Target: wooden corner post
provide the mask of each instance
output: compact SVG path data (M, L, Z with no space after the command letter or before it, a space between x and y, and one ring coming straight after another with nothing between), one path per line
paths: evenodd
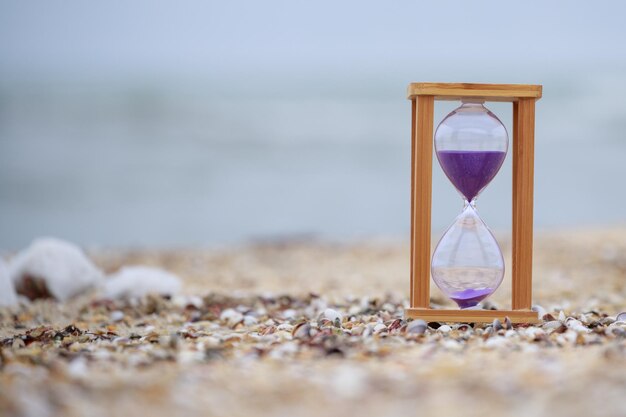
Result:
M411 242L410 265L410 306L405 313L406 317L419 318L430 321L465 322L489 322L496 318L503 319L507 316L514 323L533 323L539 320L537 313L531 310L532 300L533 197L535 101L542 97L542 87L538 85L440 83L411 83L408 89L408 97L412 102L411 157ZM459 100L463 98L475 98L490 101L513 102L513 157L512 218L512 310L432 310L430 306L431 220L434 100Z

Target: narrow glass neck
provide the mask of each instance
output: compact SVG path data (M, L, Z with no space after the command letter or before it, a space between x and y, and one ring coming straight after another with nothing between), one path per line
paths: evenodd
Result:
M468 199L463 198L464 206L463 204L463 209L467 208L468 205L472 205L470 206L474 209L476 209L476 204L477 198L475 197L470 201L466 200Z

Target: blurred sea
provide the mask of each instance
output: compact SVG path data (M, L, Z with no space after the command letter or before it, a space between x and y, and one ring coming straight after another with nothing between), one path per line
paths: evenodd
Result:
M371 88L340 80L320 80L305 97L277 83L256 89L215 81L164 83L133 80L97 84L63 83L0 83L0 248L17 249L39 235L54 235L88 245L157 246L230 244L248 240L306 236L340 240L376 237L406 238L409 232L410 104L404 97L409 80L383 81ZM536 138L535 219L537 228L564 228L624 224L626 201L623 184L626 177L626 73L604 74L583 77L561 76L536 80L544 85L544 98L537 103ZM499 232L510 229L511 153L499 175L479 199L478 209L489 226ZM435 161L433 228L441 233L461 210L462 202ZM510 104L487 104L511 130ZM450 103L437 103L435 125L455 106Z

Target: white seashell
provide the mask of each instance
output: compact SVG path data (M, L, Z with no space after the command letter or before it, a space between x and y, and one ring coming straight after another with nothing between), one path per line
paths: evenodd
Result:
M515 330L511 329L505 331L504 337L509 338L511 338L517 336L517 332Z
M9 266L9 273L17 291L31 298L38 298L48 295L33 292L33 281L40 281L44 286L37 291L44 289L49 295L60 301L64 301L99 284L103 276L102 272L91 262L80 248L69 242L54 238L41 238L36 240L27 248L19 253L11 262Z
M622 312L618 314L617 315L615 321L619 321L626 322L626 312Z
M291 332L292 331L294 326L290 324L286 323L283 323L278 326L277 327L276 329L280 331L281 330L287 331Z
M287 309L282 312L282 316L286 319L294 319L296 316L297 312L293 309Z
M589 333L591 330L584 326L580 321L576 319L570 318L570 319L566 321L566 326L570 329L576 332L583 333Z
M443 333L447 333L451 331L452 330L450 326L448 325L442 325L436 330L439 332Z
M245 326L252 326L257 324L258 322L258 320L254 317L249 315L245 315L243 319L243 322Z
M326 308L323 313L323 318L325 318L328 320L332 321L334 323L337 319L340 323L343 319L343 316L338 312L335 310L330 308Z
M387 329L387 328L383 323L379 323L375 325L373 330L375 334L377 334Z
M539 338L545 335L545 331L542 329L538 327L528 327L524 332L525 336L531 339L534 339Z
M544 329L556 329L560 327L561 327L562 323L559 321L555 320L553 321L549 321L544 323L543 326Z
M453 339L447 338L441 343L442 347L449 350L456 351L462 350L463 346L460 343Z
M541 320L547 313L547 312L542 306L538 305L533 305L532 307L532 311L534 311L538 313L538 316Z
M566 318L565 314L563 310L562 309L559 313L558 320L562 322L563 322L567 319Z
M486 340L484 344L485 347L492 349L509 346L509 341L505 338L501 336L495 336Z
M106 279L102 287L102 291L104 298L111 299L136 298L140 298L149 294L172 295L176 294L180 290L181 284L181 280L174 274L158 268L142 266L128 266L122 268L117 272Z
M242 321L243 319L243 314L231 308L222 311L220 315L220 320L226 322L228 326L233 326Z
M110 313L110 320L113 322L117 322L123 320L124 316L124 314L122 311L116 310Z
M0 307L4 307L16 305L18 301L16 293L13 284L12 280L10 278L8 270L3 260L0 258Z

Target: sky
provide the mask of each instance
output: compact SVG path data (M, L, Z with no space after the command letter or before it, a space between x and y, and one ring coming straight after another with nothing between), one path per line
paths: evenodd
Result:
M509 69L513 77L523 78L523 71L572 66L572 70L605 66L626 66L623 42L626 38L625 3L616 1L596 2L571 1L483 2L449 1L427 2L318 1L314 2L272 1L267 2L249 1L214 2L194 1L163 2L155 1L121 1L89 2L68 0L63 2L35 1L31 2L5 1L0 4L0 70L6 77L26 77L31 76L88 78L145 76L146 72L155 77L177 77L248 76L250 81L286 76L290 78L344 74L377 76L425 73L452 77L460 70L477 76L491 69Z

